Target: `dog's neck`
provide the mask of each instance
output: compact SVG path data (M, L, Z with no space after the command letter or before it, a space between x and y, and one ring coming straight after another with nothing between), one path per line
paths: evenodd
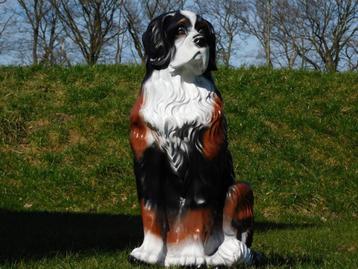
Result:
M155 70L143 85L143 93L144 103L141 111L145 121L149 123L155 129L159 131L181 128L185 125L203 125L203 128L210 123L213 106L213 103L216 96L214 84L203 76L191 76L190 74L182 73L178 74L173 72L168 69Z
M199 130L207 127L210 125L215 104L217 97L214 84L209 80L203 76L191 76L187 74L176 74L167 69L155 70L143 85L143 105L140 112L144 120L151 129L152 137L155 142L165 151L173 162L171 164L174 170L177 170L182 163L184 155L192 146L201 147L198 137Z

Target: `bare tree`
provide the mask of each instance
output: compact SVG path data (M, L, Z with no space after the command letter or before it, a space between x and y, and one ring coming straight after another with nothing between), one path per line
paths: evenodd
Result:
M272 55L271 45L273 22L272 12L273 8L273 0L249 0L251 1L246 1L247 7L246 11L241 18L242 27L244 32L254 36L259 42L259 43L263 49L265 56L265 62L267 67L272 67Z
M125 35L123 34L121 35L117 35L116 40L115 60L115 62L116 64L120 64L122 61L122 56L124 47L125 39ZM120 9L119 11L120 13L118 17L118 25L119 25L125 29L125 27L123 24L124 20L123 15L123 9Z
M350 40L347 44L344 51L344 55L345 61L347 65L348 70L355 71L353 70L358 70L358 39L356 36L355 38Z
M59 44L59 35L61 30L59 27L59 22L57 14L54 8L47 2L43 9L43 17L40 24L39 30L39 34L40 44L43 52L40 61L43 64L50 64L52 65L56 63L56 51L55 53L56 48Z
M13 16L14 15L7 16L6 18L5 14L6 16L6 10L1 9L0 15L1 13L1 18L4 18L4 20L1 20L0 25L0 39L1 37L4 33L6 29L9 25ZM0 5L6 3L6 1L4 0L2 1L0 1Z
M275 53L275 57L274 61L278 63L283 66L287 66L289 69L293 68L295 64L298 57L297 48L292 44L295 42L299 42L299 37L294 34L298 32L297 29L299 26L296 20L298 11L291 5L289 0L276 0L273 8L272 17L273 21L272 26L272 40L273 46Z
M334 72L338 69L341 58L345 55L349 65L354 57L354 48L347 49L353 42L358 30L358 25L357 21L358 15L358 1L354 0L318 0L314 1L300 0L285 1L295 12L291 17L290 22L283 22L280 26L283 34L288 37L290 44L295 50L299 57L316 69L321 70L323 69L330 72Z
M44 16L44 10L45 10L44 6L45 4L43 0L18 0L18 3L25 13L26 18L31 27L32 31L32 63L36 65L37 63L38 65L38 55L39 39L39 35L41 22Z
M17 0L23 12L18 13L19 17L25 18L25 22L30 25L31 30L32 56L32 64L39 64L52 65L57 64L68 64L67 52L63 50L64 39L63 28L60 23L59 18L54 5L58 5L57 1L52 4L50 1L39 0Z
M141 34L143 33L145 29L145 25L143 22L143 18L140 4L137 2L130 2L128 1L122 6L127 26L127 29L133 43L134 47L134 48L140 59L143 64L145 61L144 49L141 38ZM133 52L133 48L132 50L132 54Z
M6 31L12 23L14 18L14 14L11 13L9 16L8 10L5 9L3 4L7 3L6 2L6 0L1 0L3 1L0 1L0 41L0 55L5 46L5 35Z
M335 72L337 69L343 49L347 45L358 30L357 20L358 16L358 1L354 0L323 0L311 1L299 0L299 6L301 9L304 22L304 29L306 34L305 38L310 42L323 63L326 71Z
M116 39L116 47L115 58L115 62L116 64L120 64L122 62L123 54L124 45L125 37L124 35L118 35Z
M231 59L237 49L236 44L239 42L236 42L240 32L240 17L245 9L246 9L246 5L240 0L202 0L196 2L199 12L211 21L215 25L216 35L217 36L218 54L219 58L221 59L225 67L229 67L230 65Z
M123 34L124 30L120 28L116 21L117 11L118 13L122 1L114 0L104 0L100 1L94 0L52 0L53 7L54 7L67 35L79 48L86 62L90 65L97 63L103 48L106 44L115 39L118 35Z
M311 44L305 39L306 31L304 28L305 24L302 13L303 14L296 0L276 0L273 11L273 41L278 52L276 55L278 59L281 57L286 59L288 68L292 68L298 57L301 59L301 68L305 68L307 63L315 69L320 71L321 67L317 58Z

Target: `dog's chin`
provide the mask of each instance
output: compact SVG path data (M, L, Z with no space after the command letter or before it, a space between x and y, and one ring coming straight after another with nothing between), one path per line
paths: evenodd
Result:
M173 61L169 64L169 69L172 74L177 75L181 75L189 77L199 76L203 74L206 70L208 66L208 61L209 57L207 49L202 51L198 51L193 54L193 55L185 57L175 57Z

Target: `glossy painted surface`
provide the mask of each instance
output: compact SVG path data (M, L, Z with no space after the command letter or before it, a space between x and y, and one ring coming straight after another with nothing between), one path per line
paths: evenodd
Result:
M252 253L249 247L252 241L253 211L253 195L249 185L242 183L235 183L231 155L227 146L226 123L223 111L223 100L209 72L215 69L215 37L211 24L190 11L179 11L164 14L153 20L143 36L143 41L147 56L147 72L142 84L141 91L131 113L131 126L130 141L134 156L134 166L138 195L141 204L144 239L142 245L131 252L131 259L151 264L171 265L221 265L230 266L236 263L252 263Z

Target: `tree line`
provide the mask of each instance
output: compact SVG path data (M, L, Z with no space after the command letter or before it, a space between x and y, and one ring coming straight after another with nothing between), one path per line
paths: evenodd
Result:
M259 48L258 58L268 67L305 68L333 72L341 70L358 70L358 0L199 0L195 1L183 0L0 0L0 58L9 55L21 63L51 65L70 65L84 62L90 65L102 63L145 62L145 57L141 37L151 19L164 12L181 9L190 9L202 15L214 25L217 37L217 49L219 63L226 67L236 65L238 54L250 39L255 39Z

